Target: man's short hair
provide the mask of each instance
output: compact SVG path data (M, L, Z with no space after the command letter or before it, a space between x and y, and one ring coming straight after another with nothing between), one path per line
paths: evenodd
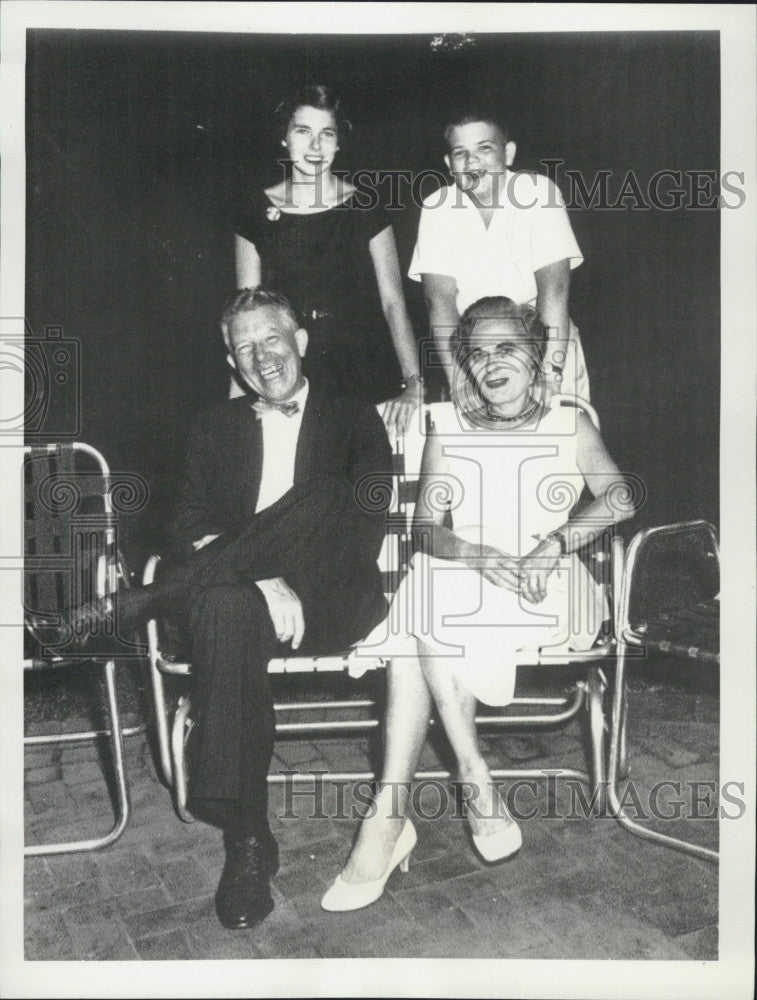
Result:
M465 125L481 122L489 124L499 132L503 143L507 143L509 136L509 124L498 111L488 107L473 106L459 109L448 117L444 129L444 138L448 149L450 144L450 136L453 129Z
M293 331L301 327L301 323L296 311L287 298L277 292L259 288L245 288L235 292L224 307L220 323L224 338L228 344L228 330L232 319L239 314L256 310L265 306L274 306L291 321Z

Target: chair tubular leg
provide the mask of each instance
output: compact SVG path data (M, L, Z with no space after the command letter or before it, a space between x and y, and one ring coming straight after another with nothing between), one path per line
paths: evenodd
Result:
M718 852L685 840L667 835L644 826L631 818L624 810L619 793L620 770L625 768L625 733L627 718L627 705L625 679L627 652L627 646L621 635L618 642L618 654L613 702L608 775L608 798L610 810L622 827L637 836L689 855L711 862L717 862L719 858Z
M536 727L556 727L574 718L587 702L587 685L580 681L570 697L515 698L514 704L557 708L551 713L524 715L481 715L476 717L476 724L496 730ZM596 788L603 805L605 790L605 727L601 694L604 690L598 668L591 668L598 676L597 685L602 687L598 702L599 721L592 758L592 774L572 768L556 769L554 773L561 778L574 779ZM276 723L276 735L292 735L309 733L334 734L341 732L369 732L381 726L377 718L309 722ZM300 784L314 781L373 781L377 777L372 771L350 772L289 772L269 775L269 784L293 783ZM494 778L520 779L546 777L542 769L493 769L491 773ZM345 701L337 703L319 702L318 708L337 708L374 707L371 701ZM452 776L448 770L418 772L415 780L447 780ZM177 710L174 732L178 734L174 752L179 750L178 731L183 732L184 722L179 723ZM182 766L174 757L174 768ZM291 709L292 705L280 705L282 709ZM298 707L311 708L307 703Z
M496 729L539 727L557 727L569 721L577 715L584 704L586 686L580 681L570 697L538 698L526 698L514 699L513 704L554 708L558 710L543 714L505 715L476 715L476 724ZM276 722L276 735L323 734L346 732L367 732L380 728L381 722L376 718L354 718L348 719L290 722ZM352 701L280 704L274 707L282 711L300 711L374 708L374 702L366 700Z
M117 699L115 679L115 664L113 660L108 660L103 664L106 693L106 705L108 718L110 742L116 782L117 813L115 824L108 833L101 837L75 841L25 846L24 856L36 856L91 851L107 847L116 841L122 834L128 822L130 811L130 805L124 758L124 734L121 728L120 714ZM82 738L82 734L75 734L74 743ZM36 738L35 743L45 742ZM54 742L50 738L47 742Z
M590 746L592 787L597 792L598 806L603 815L607 809L606 732L606 723L604 711L605 681L599 668L593 667L589 669L586 687L586 704Z
M67 734L52 734L48 736L24 736L24 745L28 746L39 745L45 745L57 743L77 743L92 740L99 736L110 736L112 730L108 729L84 731ZM123 734L124 738L144 733L147 728L147 723L140 723L139 725L123 728Z
M170 788L173 784L174 778L172 762L163 677L157 666L158 649L157 630L157 624L155 620L150 620L147 625L148 646L150 669L150 678L155 710L156 733L161 771L164 781ZM148 578L151 582L152 575Z
M557 727L569 721L578 714L584 702L584 682L578 682L571 697L514 699L511 704L517 704L548 707L553 706L561 710L542 714L508 715L485 715L476 717L476 723L501 728Z
M185 749L185 742L188 731L190 704L189 697L183 696L180 700L175 715L171 733L171 765L174 778L173 786L176 811L183 822L190 823L194 822L194 818L187 808L187 783Z

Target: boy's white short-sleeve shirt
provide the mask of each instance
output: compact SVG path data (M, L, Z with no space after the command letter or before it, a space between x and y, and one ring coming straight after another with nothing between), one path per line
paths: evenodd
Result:
M453 183L424 198L417 240L409 272L409 278L420 281L423 273L448 275L455 279L457 286L457 305L460 315L468 305L484 296L503 294L519 304L534 303L537 295L535 272L543 266L568 258L573 269L584 260L572 229L562 195L550 179L541 174L507 171L500 189L499 207L494 211L488 229L471 198Z

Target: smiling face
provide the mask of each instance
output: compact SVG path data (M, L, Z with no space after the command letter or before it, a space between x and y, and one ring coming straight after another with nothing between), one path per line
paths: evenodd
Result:
M285 142L294 170L309 177L329 170L339 147L336 121L332 112L306 105L297 108L288 125Z
M516 150L515 142L507 142L499 129L493 124L483 121L454 126L449 132L448 138L450 151L445 161L458 187L473 194L480 200L484 200L498 190L503 190L505 170L513 163Z
M236 368L243 380L265 400L276 403L288 401L304 384L301 363L307 344L307 332L303 329L298 329L289 316L275 305L264 305L237 314L229 320L226 336L229 352L229 363Z
M468 352L466 358L466 367L469 379L474 383L483 401L506 416L518 414L528 405L538 370L536 355L538 348L527 336L522 320L518 318L483 318L476 321L468 340Z

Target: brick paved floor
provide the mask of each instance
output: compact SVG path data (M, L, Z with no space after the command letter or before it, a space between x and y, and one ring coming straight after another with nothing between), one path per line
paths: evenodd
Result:
M465 825L449 800L443 809L446 783L428 783L415 794L419 842L408 874L394 873L381 901L354 914L326 914L318 901L345 861L358 823L351 815L361 789L343 786L343 806L338 810L337 789L329 786L320 800L275 785L271 792L271 824L281 848L281 870L273 881L275 911L259 928L241 932L224 931L215 918L213 896L224 856L218 832L200 823L184 824L174 815L168 790L159 782L145 737L127 741L127 762L133 813L125 833L115 845L101 852L27 859L24 869L26 959L197 959L341 957L415 957L713 959L718 957L717 866L636 839L607 817L568 818L581 802L565 782L522 789L515 802L538 815L523 822L524 848L514 859L493 868L483 864L474 852ZM631 692L631 776L642 799L656 780L718 782L718 707L716 694L642 688ZM103 787L100 757L91 745L26 751L25 818L27 842L80 835L84 819L100 831L109 828L113 814ZM509 766L550 767L556 752L561 764L584 768L580 726L576 721L557 734L490 736L485 741L490 759ZM368 768L367 739L280 743L276 766L306 770ZM657 828L683 830L709 847L718 845L716 820L657 822ZM437 754L427 748L422 768L435 766ZM675 813L675 795L659 803ZM312 816L317 800L322 817Z

